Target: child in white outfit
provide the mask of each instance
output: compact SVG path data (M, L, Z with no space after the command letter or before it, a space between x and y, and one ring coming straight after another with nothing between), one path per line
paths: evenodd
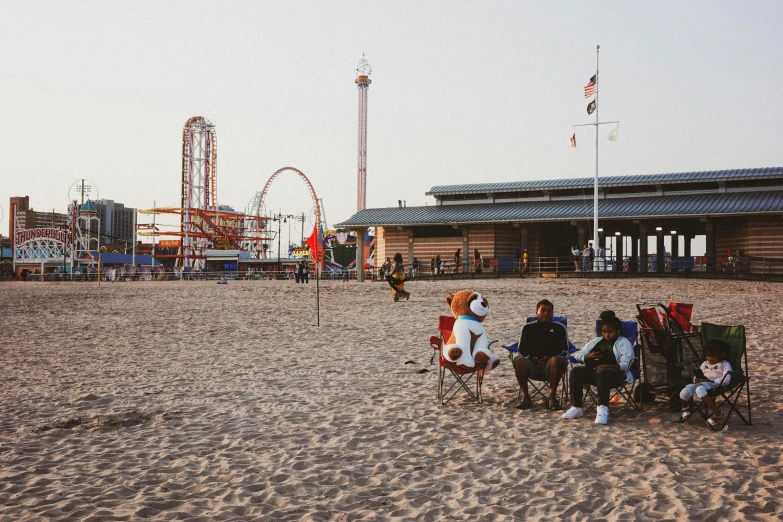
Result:
M718 340L710 340L704 348L705 360L700 367L703 377L694 377L693 383L685 386L680 394L680 398L684 401L683 405L682 420L687 419L694 412L692 398L701 399L710 409L712 417L707 421L714 426L719 420L721 415L714 398L709 395L709 391L719 386L727 386L730 382L731 377L728 373L734 369L726 359L726 355L730 348L725 342Z

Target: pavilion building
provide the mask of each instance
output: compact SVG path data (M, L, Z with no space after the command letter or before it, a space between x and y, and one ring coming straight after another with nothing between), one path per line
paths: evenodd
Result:
M568 258L573 245L582 246L593 240L593 178L568 179L433 186L426 195L435 197L434 205L412 207L402 206L361 210L335 227L357 230L360 241L369 226L376 229L376 265L399 251L409 267L415 257L425 267L437 254L451 261L456 250L461 252L460 272L471 267L474 251L478 250L484 259L514 260L526 249L530 258ZM609 177L599 177L599 236L602 247L611 246L613 259L629 259L632 272L647 273L648 244L654 237L658 266L663 266L664 241L670 244L670 257L705 256L709 263L725 257L729 247L741 250L746 257L783 260L783 167ZM692 247L697 236L704 251L695 252ZM360 244L356 251L361 257L363 250Z

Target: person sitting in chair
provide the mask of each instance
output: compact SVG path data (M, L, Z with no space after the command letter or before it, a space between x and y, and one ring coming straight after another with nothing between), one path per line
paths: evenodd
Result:
M517 409L529 409L532 405L528 389L528 379L533 379L539 381L547 381L549 385L549 396L547 400L547 407L551 410L560 410L560 404L557 398L557 388L566 370L567 362L563 354L568 353L568 339L566 329L562 324L553 322L554 306L549 300L544 299L538 302L536 309L536 315L537 321L525 324L522 330L518 346L519 357L515 359L514 364L515 374L520 387L520 402Z
M730 373L733 369L731 365L725 358L730 349L728 343L712 338L704 347L705 360L695 374L692 384L686 385L679 395L683 402L682 421L687 420L695 410L694 397L703 401L709 408L712 416L706 420L712 427L720 423L721 412L714 398L709 395L709 391L720 386L728 386L731 379Z
M601 336L590 341L580 350L572 354L576 362L583 362L585 366L576 366L571 372L570 388L572 407L562 415L562 419L575 419L583 417L583 386L588 383L596 386L598 390L598 403L595 424L607 424L610 391L624 382L633 383L633 377L628 368L634 358L634 350L631 342L620 334L622 324L613 311L605 311L600 314L601 326Z

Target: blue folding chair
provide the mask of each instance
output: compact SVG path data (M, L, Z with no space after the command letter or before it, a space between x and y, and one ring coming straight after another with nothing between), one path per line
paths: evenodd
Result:
M636 390L640 385L641 374L640 355L640 347L638 343L638 325L636 321L621 321L621 326L620 335L630 341L634 349L634 356L628 368L631 373L633 378L633 382L629 383L624 380L621 385L613 389L610 395L610 405L613 398L620 397L626 401L623 409L629 405L639 412L642 411L641 393L638 401L633 397ZM593 389L593 385L585 384L585 404L584 409L597 405L597 398ZM602 324L600 320L597 320L595 329L597 338L601 336L601 330ZM569 361L579 363L573 357L569 357Z
M548 398L549 390L549 384L547 380L543 381L536 381L532 379L527 380L534 390L530 394L531 400L538 395L545 399ZM513 343L501 345L507 352L512 365L514 367L514 362L520 355L518 351L518 347L519 341ZM561 403L564 403L568 397L568 371L566 371L563 376L561 384ZM567 333L567 317L563 316L553 316L552 321L561 324L565 327ZM560 354L564 357L578 349L568 339L568 353ZM537 322L537 317L533 316L526 319L526 324ZM517 395L517 404L521 403L521 389ZM541 382L541 387L537 386L534 382Z

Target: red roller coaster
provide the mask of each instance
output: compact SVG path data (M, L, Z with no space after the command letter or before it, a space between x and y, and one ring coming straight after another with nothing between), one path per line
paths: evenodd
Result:
M250 211L247 216L252 219L249 223L249 232L251 237L248 242L246 248L253 251L259 251L261 246L260 243L264 240L262 232L266 225L263 220L263 216L265 208L264 202L268 191L273 181L282 173L286 171L291 171L297 174L305 183L311 195L314 204L315 220L315 228L320 232L322 221L320 203L314 188L304 173L293 167L285 167L276 171L267 181L261 192L257 192L252 202ZM255 237L260 239L251 239Z
M249 251L260 258L277 235L269 229L267 222L270 218L263 215L264 201L269 188L275 178L284 171L293 171L303 179L311 195L315 208L316 229L320 230L322 221L320 204L314 188L304 173L293 167L285 167L275 172L269 179L261 192L256 193L250 212L246 214L226 209L221 210L217 203L217 159L215 125L201 115L189 119L184 126L182 140L182 169L181 206L177 208L156 208L138 211L143 214L153 215L153 224L137 224L137 235L155 237L178 239L165 241L177 245L177 253L157 253L155 257L176 259L176 266L196 270L205 268L205 251L210 249L221 250L231 249ZM156 214L178 215L180 219L179 231L163 231L155 219Z

